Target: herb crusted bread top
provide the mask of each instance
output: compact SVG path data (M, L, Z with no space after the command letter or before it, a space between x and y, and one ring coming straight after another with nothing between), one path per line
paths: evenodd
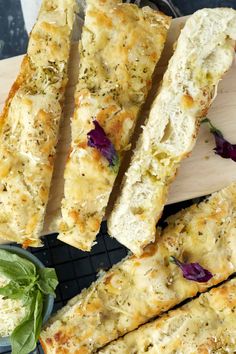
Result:
M59 225L60 234L59 239L73 246L87 251L91 249L100 226L119 167L119 163L123 153L128 147L140 107L144 102L151 85L152 74L162 51L170 23L170 18L148 7L140 9L136 5L123 3L118 0L88 0L80 45L80 68L75 97L75 110L71 125L72 140L70 154L68 158L64 175L65 180L64 197L62 204L62 218ZM92 147L88 137L90 133L97 138ZM94 124L96 124L96 128L94 132ZM106 143L105 147L103 137Z
M41 334L41 340L45 353L55 354L66 353L70 354L79 353L88 354L145 323L176 305L189 298L228 278L236 269L236 184L233 184L221 191L214 194L208 199L178 213L167 220L168 226L158 235L156 243L148 246L140 258L134 256L128 257L112 268L87 289L73 299L48 322ZM180 269L170 261L171 255L186 263L197 262L214 275L209 281L202 283L185 279Z
M218 287L213 289L194 300L176 310L171 311L155 321L141 327L137 330L112 343L105 348L99 351L100 354L165 354L169 353L182 354L195 354L212 353L216 354L229 353L234 353L236 346L236 280L233 279Z
M67 82L67 65L70 49L70 37L73 25L76 0L44 0L36 23L31 34L27 53L23 60L19 75L12 87L0 118L0 238L21 243L25 246L39 246L44 217L53 169L53 164L64 95L65 86Z

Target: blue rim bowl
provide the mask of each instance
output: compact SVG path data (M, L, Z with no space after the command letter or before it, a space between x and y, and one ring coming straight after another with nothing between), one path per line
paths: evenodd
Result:
M38 269L46 268L45 267L45 265L36 257L28 251L19 247L18 247L11 245L0 245L0 249L3 249L11 252L23 257L24 258L30 261L35 264ZM47 295L44 300L43 313L43 324L48 320L52 312L54 303L54 297L51 295ZM8 347L11 345L10 342L10 337L0 337L0 348L3 347Z

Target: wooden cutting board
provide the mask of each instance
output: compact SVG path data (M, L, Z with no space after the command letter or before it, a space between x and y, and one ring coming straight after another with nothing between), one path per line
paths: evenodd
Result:
M168 204L177 202L209 194L225 186L231 182L236 180L236 163L230 160L222 158L214 154L213 150L214 146L214 140L210 133L206 125L202 125L200 131L196 145L190 157L183 161L180 168L176 179L171 188L168 201ZM73 110L73 94L76 82L79 60L76 42L72 49L70 69L70 75L64 112L57 152L57 156L47 212L43 234L46 234L57 231L55 225L56 216L60 215L60 204L63 194L63 173L65 160L70 142L70 120ZM218 88L218 94L208 114L208 116L212 121L223 133L230 142L236 143L236 60L233 65L220 84ZM175 42L186 19L186 18L173 19L163 56L158 65L154 81L154 88L148 101L149 101L142 113L139 124L141 124L144 119L157 87L158 83L161 79L172 52L173 43ZM9 90L19 70L22 56L12 58L0 61L0 107L1 109L7 96ZM116 196L116 188L112 196Z

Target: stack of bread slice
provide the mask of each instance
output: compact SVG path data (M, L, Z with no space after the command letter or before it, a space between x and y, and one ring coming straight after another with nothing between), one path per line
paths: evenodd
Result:
M114 266L87 289L74 298L49 321L41 334L41 342L46 353L64 353L67 349L69 353L94 353L97 349L135 329L157 316L186 300L225 280L236 271L236 183L216 193L201 203L181 211L167 220L168 226L163 230L159 232L155 243L146 247L142 257L130 256ZM170 261L172 256L184 263L197 263L213 274L212 278L205 282L192 281L184 278L181 270ZM141 349L136 353L144 353Z
M64 196L61 206L61 217L58 223L59 239L75 247L89 251L94 243L109 200L125 151L130 148L130 142L140 111L150 89L153 72L162 52L170 24L170 18L148 7L140 8L132 4L125 4L118 0L87 0L85 21L79 46L80 57L78 81L75 92L75 109L71 124L72 137L70 151L64 173ZM235 10L226 8L220 9L202 9L189 18L178 39L175 50L135 148L130 165L124 176L119 195L108 221L109 234L137 255L141 255L146 245L155 241L156 224L161 216L168 194L169 186L175 176L180 163L193 149L201 120L205 115L216 95L218 83L233 62L236 33ZM1 162L0 215L0 237L29 246L39 246L53 169L53 164L66 82L70 47L70 38L75 16L75 0L52 1L44 0L38 19L30 38L28 52L23 62L20 74L12 88L2 114L0 135L2 143L0 149Z
M165 229L156 228L167 198L169 186L174 177L182 159L190 153L196 141L199 126L216 95L218 83L233 62L236 36L236 10L224 9L204 9L197 12L188 20L177 41L175 53L171 59L138 141L121 187L121 191L108 222L110 234L134 252L102 275L89 288L84 290L48 321L41 334L40 341L47 354L80 354L99 353L108 354L177 353L182 354L236 352L236 303L235 299L236 281L231 279L236 271L236 182L217 192L200 203L169 217ZM71 123L72 141L65 172L65 194L62 203L62 215L59 222L60 240L83 250L90 250L100 226L124 153L128 148L140 111L150 89L153 72L162 52L170 24L170 18L147 7L141 9L131 4L124 4L118 0L88 0L80 45L80 69L75 95L75 110ZM12 88L0 119L0 237L29 246L39 246L45 211L47 205L66 83L70 49L70 39L76 11L75 0L43 0L38 19L31 35L28 51L23 61L20 74Z
M59 239L71 245L86 251L90 250L99 231L101 222L105 214L105 210L125 151L129 146L130 141L138 116L139 111L146 98L151 85L152 75L162 52L170 23L170 18L148 7L140 8L135 5L123 3L119 0L108 0L102 1L88 0L86 10L85 21L79 48L80 52L80 67L75 96L75 109L71 124L71 130L72 138L70 152L64 174L65 178L64 197L62 201L62 218L59 225ZM95 147L88 143L88 135L91 131L98 134L98 130L105 135L107 143L101 142L101 136ZM94 132L94 123L96 127Z

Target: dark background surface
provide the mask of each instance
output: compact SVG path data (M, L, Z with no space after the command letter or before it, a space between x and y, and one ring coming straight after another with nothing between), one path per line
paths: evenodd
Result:
M25 53L27 45L28 39L27 33L24 28L24 23L21 8L20 0L0 0L0 59L2 59L14 56Z
M208 7L231 7L236 9L236 0L174 0L173 3L178 7L182 14L187 15L191 14L197 10L201 8Z
M44 238L44 248L31 250L47 267L55 267L60 283L57 289L57 297L55 302L54 311L58 309L68 301L72 297L79 293L83 288L87 287L96 279L96 275L99 270L106 270L126 256L127 250L116 241L107 235L106 224L103 222L100 233L97 239L98 243L93 247L92 252L86 253L69 246L57 240L56 235L51 235ZM24 27L24 23L21 10L20 0L0 0L0 59L3 59L25 53L28 41L28 37ZM207 7L227 6L236 8L236 0L218 1L220 0L197 0L193 1L185 0L174 0L173 2L178 8L181 14L186 15L190 14L200 8ZM189 201L169 206L165 208L162 220L164 220L167 216L176 212L182 208L200 200L199 198L193 201ZM0 353L10 354L10 351L0 349ZM35 353L41 353L42 349L38 346ZM156 1L157 6L159 1ZM160 222L162 226L163 221Z

